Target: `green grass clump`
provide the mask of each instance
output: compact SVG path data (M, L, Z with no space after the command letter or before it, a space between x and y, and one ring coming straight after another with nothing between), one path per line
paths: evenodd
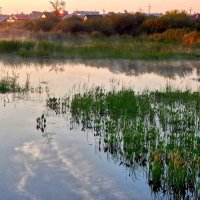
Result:
M138 168L144 169L149 185L153 192L166 194L169 199L184 199L189 198L198 200L200 187L199 173L200 169L200 92L184 91L174 90L169 86L163 91L146 91L136 94L132 89L124 89L120 91L113 90L107 93L102 87L98 87L81 94L77 94L71 97L71 102L69 105L72 117L71 119L72 127L76 124L81 124L83 130L89 129L93 131L95 136L99 137L99 149L110 155L115 160L129 168L134 177Z
M29 78L30 78L27 74L27 78L24 86L21 86L18 82L18 76L14 74L11 76L7 74L6 76L1 78L0 81L0 93L10 93L21 92L25 92L29 90L30 85Z
M16 92L21 90L20 86L17 84L16 79L8 77L4 78L3 77L0 81L0 93L12 92Z

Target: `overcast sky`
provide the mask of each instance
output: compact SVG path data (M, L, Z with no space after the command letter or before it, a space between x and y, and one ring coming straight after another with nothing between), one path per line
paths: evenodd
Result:
M109 11L122 12L126 10L130 12L135 12L140 10L140 9L144 12L148 12L148 8L149 2L151 5L151 12L164 12L168 10L178 9L181 10L185 10L189 12L189 9L192 8L194 12L200 12L200 0L84 0L86 1L80 0L66 0L66 9L70 12L77 10L97 10L101 12L103 11L103 9L107 12ZM51 11L52 9L50 5L49 0L0 0L0 5L2 8L4 14L19 13L21 12L28 13L34 10L43 11Z

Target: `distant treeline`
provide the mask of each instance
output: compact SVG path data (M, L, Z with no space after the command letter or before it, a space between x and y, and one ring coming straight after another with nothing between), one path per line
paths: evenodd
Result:
M91 34L95 36L102 35L110 36L111 35L127 35L138 36L144 34L154 34L161 33L165 32L170 29L182 29L184 33L194 31L200 31L200 19L195 19L184 11L173 10L175 11L170 11L163 15L158 17L150 16L141 13L129 14L130 13L122 14L113 14L109 15L90 18L85 21L75 16L73 16L65 20L61 20L55 17L51 17L47 19L41 19L27 22L25 25L27 29L35 32L39 31L43 31L47 32L51 31L55 32L72 33L86 33Z

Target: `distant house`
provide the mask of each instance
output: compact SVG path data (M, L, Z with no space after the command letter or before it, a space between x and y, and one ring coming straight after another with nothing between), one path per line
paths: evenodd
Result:
M101 15L84 15L82 19L84 20L82 21L87 21L89 19L93 19L98 18L103 16Z
M84 16L94 15L98 16L101 14L97 11L75 11L71 14L78 17L82 19L84 18Z
M30 20L29 15L21 13L22 14L18 14L14 15L17 21L18 20L29 20L29 18Z
M39 19L46 19L54 17L58 17L58 18L62 19L63 17L68 15L68 12L66 11L60 11L59 15L58 16L54 13L56 12L44 12L40 15Z
M29 15L29 17L32 21L33 20L39 19L42 14L42 12L37 11L32 11Z
M65 20L75 15L69 14L68 13L66 14L62 17L62 20Z
M0 22L3 22L7 20L8 18L8 16L0 16Z
M16 21L17 20L15 16L14 15L10 15L12 16L8 17L6 21L10 23L12 23Z
M147 13L149 14L146 13L145 15L151 17L160 17L164 14L160 13L149 13L151 14Z
M55 14L51 12L44 12L40 15L39 19L45 19L50 18L54 16L55 16Z
M17 21L19 21L30 20L29 15L27 15L22 13L20 14L12 15L9 17L8 17L6 21L11 23Z
M200 19L200 13L198 13L193 15L192 14L192 18L195 20L196 20Z

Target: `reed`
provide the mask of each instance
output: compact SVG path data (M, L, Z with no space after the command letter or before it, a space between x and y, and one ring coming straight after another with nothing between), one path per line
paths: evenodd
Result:
M8 73L0 79L0 93L9 93L24 92L28 92L30 88L30 77L28 74L24 85L25 86L21 86L18 81L18 77L19 78L17 74L13 73L14 74L10 75Z
M71 129L77 124L81 125L83 131L88 129L94 131L94 136L99 139L99 149L110 155L116 161L128 168L130 173L135 177L138 168L142 169L146 175L148 183L154 193L161 193L171 199L198 199L199 195L200 185L199 170L200 172L200 92L185 91L175 90L168 86L162 91L145 91L141 93L136 93L131 89L123 89L119 91L114 89L108 92L102 87L98 87L88 90L84 93L79 93L67 98L68 106L71 113Z

